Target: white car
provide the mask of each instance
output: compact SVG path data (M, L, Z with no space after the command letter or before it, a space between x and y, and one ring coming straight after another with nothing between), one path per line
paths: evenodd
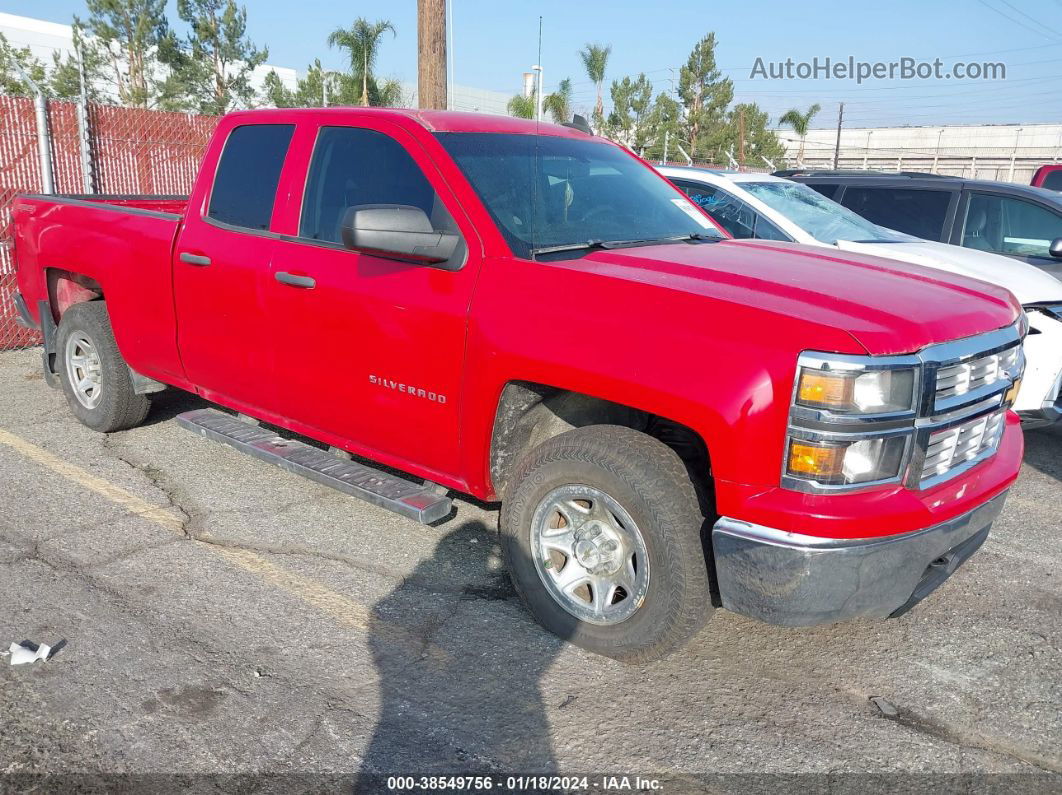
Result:
M734 237L789 241L869 254L940 269L1009 288L1025 308L1031 330L1024 344L1027 362L1026 372L1015 407L1028 428L1062 420L1062 282L1029 264L983 251L924 240L878 226L803 184L764 174L715 171L697 168L659 166L658 171L665 175Z

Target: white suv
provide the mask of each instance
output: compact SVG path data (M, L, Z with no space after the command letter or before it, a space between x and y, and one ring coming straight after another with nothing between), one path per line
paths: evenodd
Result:
M987 252L922 239L880 227L805 185L770 175L660 166L658 171L670 179L734 238L754 238L796 242L865 253L939 269L1007 287L1025 307L1030 329L1025 345L1027 364L1024 381L1015 406L1028 428L1062 419L1062 282L1031 265Z

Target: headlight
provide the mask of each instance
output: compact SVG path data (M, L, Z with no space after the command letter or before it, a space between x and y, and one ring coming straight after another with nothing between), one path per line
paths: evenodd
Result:
M810 492L843 491L868 485L900 481L905 475L920 398L922 364L916 356L870 356L831 354L807 351L799 356L782 470L784 486Z
M871 482L891 479L899 476L906 449L907 435L884 438L866 439L845 442L827 441L814 441L790 438L787 459L787 476L822 485L845 485Z
M915 374L914 368L866 371L810 368L805 366L800 368L796 393L796 403L803 406L848 414L878 414L910 410L913 406Z

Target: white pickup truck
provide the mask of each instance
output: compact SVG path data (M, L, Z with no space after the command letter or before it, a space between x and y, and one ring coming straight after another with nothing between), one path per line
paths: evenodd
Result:
M1034 266L995 254L918 238L880 227L805 185L771 175L662 166L657 170L672 181L734 238L754 238L797 242L880 256L957 273L1007 288L1024 306L1031 330L1025 340L1026 368L1024 380L1014 408L1022 416L1024 427L1036 427L1062 420L1062 283Z

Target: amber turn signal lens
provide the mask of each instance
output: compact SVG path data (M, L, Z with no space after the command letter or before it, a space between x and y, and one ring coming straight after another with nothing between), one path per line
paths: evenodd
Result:
M845 453L845 446L826 446L808 442L793 440L790 444L788 459L788 470L791 475L808 477L821 480L842 476Z
M808 406L831 407L848 407L852 402L853 398L854 380L851 374L842 374L825 371L816 371L804 370L801 374L798 389L798 402Z

